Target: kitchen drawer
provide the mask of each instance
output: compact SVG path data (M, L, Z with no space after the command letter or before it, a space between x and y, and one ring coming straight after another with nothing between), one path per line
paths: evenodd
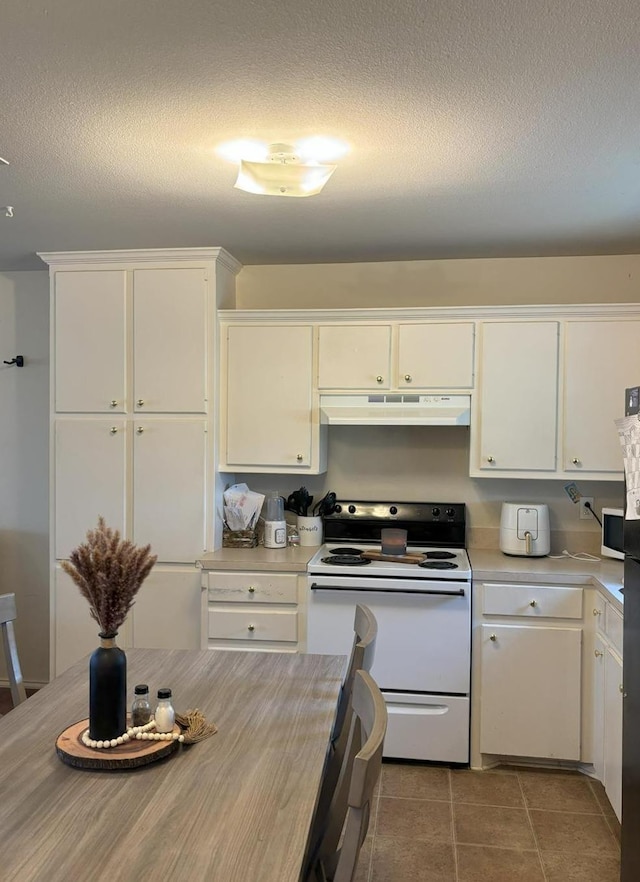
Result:
M395 757L406 759L424 759L426 749L430 759L442 762L469 763L469 699L465 697L434 695L421 695L383 692L388 712L388 721L383 750L383 756L390 758Z
M296 610L273 611L252 609L248 603L244 608L230 610L215 608L208 608L208 638L218 639L250 641L274 641L297 642L297 622L298 614Z
M292 573L244 572L208 572L208 597L209 601L266 603L297 603L297 574Z
M527 585L523 584L489 584L485 583L483 587L483 614L488 615L545 618L582 618L583 589L578 587Z
M608 639L619 653L622 654L623 648L623 618L610 604L606 604L606 611L605 632Z

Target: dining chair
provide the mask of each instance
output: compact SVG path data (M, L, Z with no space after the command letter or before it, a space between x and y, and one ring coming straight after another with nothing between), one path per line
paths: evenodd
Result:
M360 850L367 833L374 789L381 770L383 746L387 723L386 704L379 688L369 673L360 670L355 672L352 695L353 716L350 727L347 751L325 825L322 837L310 867L306 882L352 882L356 869Z
M2 642L12 698L14 706L26 700L27 696L23 682L15 638L13 623L17 617L15 598L15 593L0 595L0 630L2 634Z
M336 714L336 719L331 739L334 749L339 742L344 755L344 747L348 733L349 725L344 725L350 716L353 685L356 671L363 670L370 672L375 656L375 650L378 628L377 621L372 611L363 604L357 604L355 609L354 626L354 637L347 671L342 688Z

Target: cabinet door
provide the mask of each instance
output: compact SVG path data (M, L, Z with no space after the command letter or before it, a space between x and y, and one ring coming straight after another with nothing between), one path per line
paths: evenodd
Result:
M90 616L88 603L72 580L60 567L56 566L54 583L55 587L55 598L53 606L54 624L54 641L52 649L52 676L57 676L83 657L93 652L99 645L99 624ZM131 645L131 626L130 615L121 628L117 640L119 647L126 648Z
M505 470L554 471L556 467L558 343L558 322L513 322L497 323L487 322L482 324L482 340L480 376L478 468L481 474Z
M473 387L474 329L473 323L435 323L399 325L398 333L398 377L397 384L399 388L413 388L448 389L469 388Z
M638 360L637 349L640 330L640 321L585 321L566 323L563 466L566 471L607 472L622 474L623 466L622 451L613 420L623 414L624 389L638 383Z
M622 663L620 659L611 648L607 647L605 655L604 698L604 784L606 793L619 821L622 822L622 722L623 718Z
M133 272L134 360L134 409L139 412L206 412L206 393L207 364L206 353L208 327L205 271L201 269L140 269Z
M516 756L576 760L580 759L581 687L581 629L532 626L482 624L481 721L480 749L482 753Z
M227 329L226 464L234 467L269 466L310 468L312 446L312 326L232 326Z
M390 326L320 326L319 331L319 359L318 388L323 389L390 389L390 360L391 330Z
M205 548L205 526L206 422L202 420L136 420L134 425L133 478L133 538L136 544L150 544L159 561L172 562L194 562Z
M108 526L126 535L126 460L125 421L121 419L111 420L56 420L55 427L55 555L58 559L68 558L71 550L84 541L87 531L96 527L99 516L103 516Z
M605 655L608 646L597 633L594 642L593 709L593 762L596 778L600 781L604 781L604 761L605 711Z
M57 271L54 283L55 409L60 412L123 412L125 408L126 294L126 273L121 270L103 271Z
M133 615L133 647L138 648L183 649L201 649L202 612L201 607L201 573L193 567L188 569L172 569L155 566L137 594Z

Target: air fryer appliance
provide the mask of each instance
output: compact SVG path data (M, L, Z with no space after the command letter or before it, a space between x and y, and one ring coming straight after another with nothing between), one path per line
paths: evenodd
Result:
M500 529L500 548L503 553L510 555L539 557L548 555L550 550L549 512L547 504L531 504L506 502L502 505Z

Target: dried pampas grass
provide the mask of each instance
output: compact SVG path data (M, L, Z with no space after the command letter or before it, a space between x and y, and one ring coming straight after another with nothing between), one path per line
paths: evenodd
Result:
M134 602L134 597L156 562L157 556L150 554L150 545L138 547L128 540L122 540L119 531L107 527L104 518L99 517L97 529L88 531L85 542L71 552L69 560L61 563L62 567L70 576L88 602L91 616L98 624L102 635L116 635Z

